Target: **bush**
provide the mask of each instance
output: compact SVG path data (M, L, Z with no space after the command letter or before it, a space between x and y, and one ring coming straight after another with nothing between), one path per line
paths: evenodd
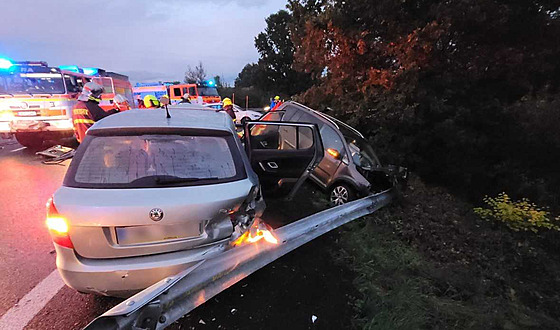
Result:
M546 229L560 231L560 227L558 224L560 217L551 220L550 213L537 207L538 206L525 198L518 201L512 201L510 197L504 192L493 198L488 196L483 199L488 208L474 208L474 212L482 218L488 221L492 220L504 223L511 229L515 231L526 231L530 230L536 233L540 229Z

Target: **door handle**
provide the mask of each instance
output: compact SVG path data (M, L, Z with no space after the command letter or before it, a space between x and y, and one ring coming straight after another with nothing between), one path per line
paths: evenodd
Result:
M276 162L268 162L267 165L272 169L278 169L278 166Z

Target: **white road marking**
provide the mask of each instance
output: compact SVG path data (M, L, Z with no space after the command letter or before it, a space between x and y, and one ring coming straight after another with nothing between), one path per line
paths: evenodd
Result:
M12 152L10 153L16 152L21 150L26 149L26 147L22 147L20 148L15 149L9 152Z
M0 329L15 330L23 329L34 317L58 292L65 284L56 269L45 278L29 292L15 305L0 318Z

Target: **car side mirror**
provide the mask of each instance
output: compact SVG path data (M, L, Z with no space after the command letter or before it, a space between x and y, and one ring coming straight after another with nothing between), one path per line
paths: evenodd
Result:
M339 151L335 149L331 148L328 148L327 151L328 154L334 158L338 160L342 159L341 158L341 155Z

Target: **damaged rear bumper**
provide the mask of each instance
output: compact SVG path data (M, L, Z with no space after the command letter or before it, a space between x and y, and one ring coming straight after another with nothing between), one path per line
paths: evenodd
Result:
M106 259L92 259L84 258L76 254L74 250L54 244L57 254L56 265L66 285L82 293L92 293L109 296L113 296L126 298L148 287L166 277L172 276L185 270L203 260L223 252L229 245L229 238L206 246L187 250L137 257Z

